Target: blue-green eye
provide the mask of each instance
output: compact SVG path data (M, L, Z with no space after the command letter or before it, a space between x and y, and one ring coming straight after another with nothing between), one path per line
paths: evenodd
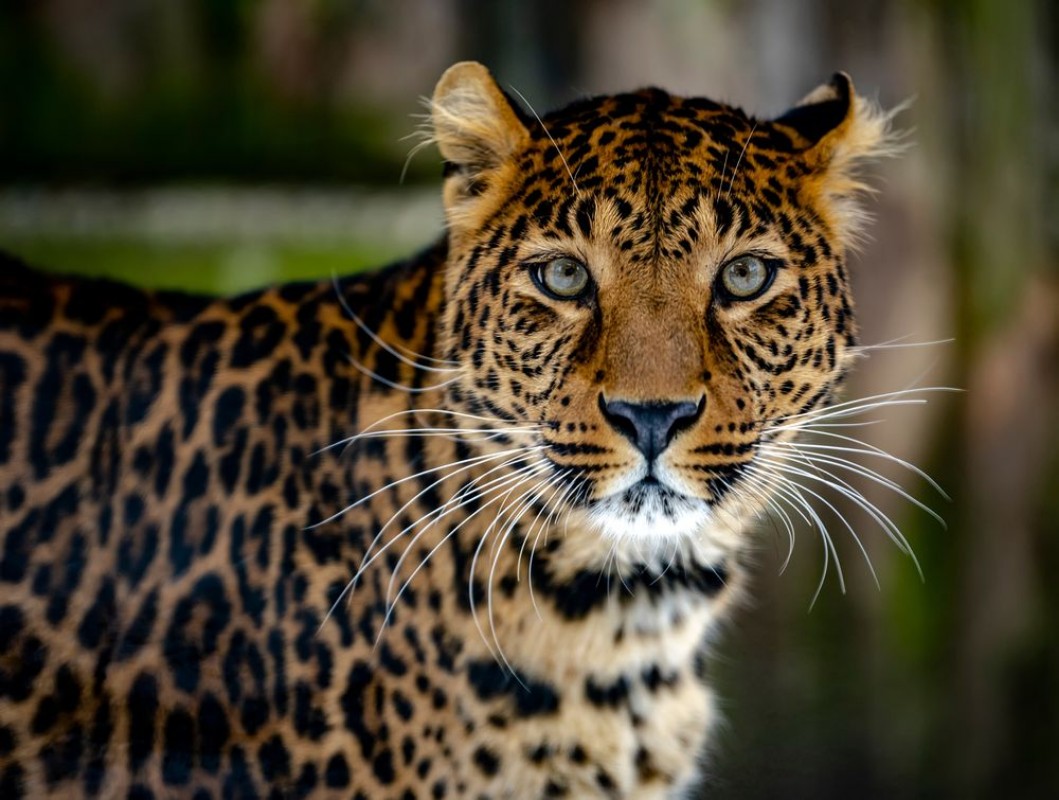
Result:
M752 299L762 293L770 284L773 276L774 270L771 266L758 257L750 255L744 255L730 261L723 266L720 273L720 285L723 290L731 299L740 300Z
M589 285L590 277L586 266L575 259L568 257L560 257L534 267L532 273L535 281L542 290L558 299L575 299L583 294Z

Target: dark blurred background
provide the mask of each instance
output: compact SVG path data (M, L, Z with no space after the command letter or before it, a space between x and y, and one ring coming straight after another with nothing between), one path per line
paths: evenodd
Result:
M853 483L901 526L920 558L925 580L864 513L841 505L864 540L882 585L878 590L851 537L832 525L846 573L846 595L832 573L810 611L823 556L818 535L802 530L790 567L780 576L787 537L762 524L752 602L727 629L715 669L727 720L709 767L720 798L1059 797L1059 211L1058 12L1050 0L716 0L477 2L466 0L6 0L0 8L0 246L55 269L110 275L148 285L227 292L282 279L351 272L415 250L441 232L437 154L422 153L402 172L421 102L447 64L476 57L542 111L580 95L650 84L735 102L760 115L777 114L838 68L851 72L860 92L890 106L915 98L898 120L912 144L902 158L878 165L873 241L853 260L864 343L953 341L872 351L854 378L850 398L913 386L962 386L965 394L933 394L927 406L881 410L859 436L929 470L953 498L948 503L915 476L879 459L873 465L944 515L948 529L891 492L853 475Z

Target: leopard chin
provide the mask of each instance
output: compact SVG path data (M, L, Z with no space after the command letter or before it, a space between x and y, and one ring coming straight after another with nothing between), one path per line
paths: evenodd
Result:
M708 501L679 492L648 476L620 492L612 494L593 503L588 515L589 521L607 539L618 541L656 542L662 545L671 545L685 539L699 536L708 529L716 514Z

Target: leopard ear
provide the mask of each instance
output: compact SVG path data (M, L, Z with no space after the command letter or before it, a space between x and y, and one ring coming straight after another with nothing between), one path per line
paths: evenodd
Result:
M829 82L818 86L793 107L776 119L775 123L791 128L797 135L801 149L809 149L818 144L825 138L849 124L854 111L855 95L853 84L850 76L842 71L834 74Z
M892 118L902 107L886 112L876 104L856 94L851 77L840 71L827 83L816 88L786 113L774 120L774 124L791 134L794 149L809 168L807 186L818 196L826 216L830 219L844 246L856 245L867 216L858 202L858 196L871 189L858 174L863 164L876 158L895 154L901 150L891 126Z
M431 115L435 140L446 163L446 204L451 212L453 204L484 192L492 172L502 166L529 139L529 133L518 112L484 66L476 62L460 62L449 68L441 77L435 89L431 103Z

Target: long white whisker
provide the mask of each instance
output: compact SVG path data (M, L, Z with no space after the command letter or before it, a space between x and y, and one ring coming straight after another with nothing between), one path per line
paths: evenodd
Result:
M852 526L841 512L829 501L819 493L803 485L801 489L815 497L830 509L835 516L839 519L849 532L860 551L868 567L877 588L882 589L876 572L869 555L863 544ZM829 483L825 479L824 483Z
M546 526L541 528L537 535L531 548L527 566L527 580L531 595L531 599L536 607L536 602L533 596L533 579L532 579L535 554L540 536L543 531L545 542L547 545L547 536L550 528ZM566 514L566 524L569 525L569 515L575 504L585 496L589 490L589 484L586 480L581 482L579 490L574 493L567 501Z
M720 174L722 179L726 173L729 156L731 151L730 147L725 149L725 155ZM719 190L715 195L714 200L716 200L719 196Z
M323 520L311 524L304 529L311 530L323 526L337 519L354 508L370 500L374 497L399 485L426 475L466 464L489 460L524 451L524 446L499 452L494 454L487 454L445 464L438 467L432 467L391 482L361 498Z
M396 542L405 534L418 525L433 517L437 520L460 507L461 503L449 510L450 504L462 491L475 483L468 484L460 489L453 498L419 518L396 534L393 539L376 553L371 552L381 539L390 524L423 494L457 474L486 461L480 460L462 469L445 475L418 493L404 505L390 516L367 547L357 570L329 609L320 626L322 628L347 594L353 590L366 570ZM531 451L507 460L489 470L476 480L483 478L493 472L530 457ZM475 499L469 497L467 501Z
M849 499L866 512L883 530L895 545L899 551L911 558L921 579L924 579L923 571L911 545L895 523L873 503L848 482L817 464L812 467L819 473L826 474L827 480L815 477Z
M564 508L567 514L567 523L568 525L570 506L564 506L578 487L576 478L569 478L568 482L556 501L552 510L548 515L543 524L538 529L536 519L527 534L520 551L516 568L516 578L520 581L520 569L522 556L526 541L533 535L533 543L530 550L527 573L527 584L532 605L539 620L544 620L536 600L532 580L532 559L542 533L546 534ZM547 501L552 502L554 495ZM564 474L569 475L569 470ZM532 533L536 528L536 534ZM560 483L561 488L564 483Z
M756 476L757 480L763 485L766 492L771 492L776 487L768 482L776 476L769 470L763 469L755 463L746 465L746 469L749 474ZM792 506L792 510L795 511L805 524L810 526L813 524L809 517L798 508Z
M854 422L817 422L813 421L805 422L782 428L791 430L804 431L815 431L819 429L868 427L884 423L885 419L874 419Z
M860 507L876 521L903 554L911 556L911 549L895 524L856 490L852 485L817 465L811 465L815 472L808 472L790 463L788 454L779 454L772 458L764 456L760 458L763 464L769 464L785 472L823 483L849 499Z
M858 354L868 351L911 348L935 346L954 342L955 338L950 338L919 342L903 342L909 337L905 336L878 343L869 345L858 345L847 348L851 351Z
M505 655L496 630L495 624L492 586L496 568L502 548L514 527L524 514L526 509L532 507L556 476L546 476L543 480L539 481L516 499L514 511L509 522L505 526L496 548L486 583L487 615L491 634L501 661L516 680L520 680L518 674L512 667ZM473 587L473 581L477 559L483 543L489 534L488 529L480 542L470 568L470 597L471 613L480 634L485 642L485 635L481 628L475 606ZM497 518L503 514L503 508Z
M543 503L535 518L525 532L516 563L516 581L521 581L521 564L526 545L537 529L536 537L540 536L541 530L548 528L564 497L570 490L572 483L567 482L569 470L563 470L552 482L553 488L551 494ZM531 581L528 585L531 603L539 619L543 619L540 610L536 603ZM545 519L542 527L538 530L538 525L542 512L555 500L555 505ZM556 495L560 495L557 502Z
M381 624L376 644L382 635L400 599L407 588L421 569L427 564L432 556L467 523L476 516L494 503L505 498L526 479L520 475L514 485L503 494L488 501L478 508L446 534L427 554L409 576L394 597L392 601L388 601L387 611ZM550 468L549 464L543 464L540 468ZM395 567L394 574L399 571L399 567ZM391 596L388 588L386 597ZM406 553L402 555L402 560L408 552L406 549Z
M494 426L501 425L496 430L500 431L530 428L537 429L544 427L536 423L509 423L489 417L441 409L427 408L410 408L389 414L372 423L356 434L337 441L313 452L314 455L339 447L350 444L364 437L389 420L404 416L433 413L441 414L455 417L459 419L468 419L480 422L487 422ZM503 425L510 425L512 428L504 429Z
M775 499L776 507L790 521L790 537L788 553L780 568L780 574L786 571L792 557L795 539L795 528L793 522L783 509L780 503L786 503L790 509L800 517L811 530L815 525L803 511L799 504L795 502L788 496L780 492L780 487L776 484L777 476L773 474L773 470L761 466L749 465L747 471L762 487L762 491Z
M846 591L844 577L837 551L824 523L810 503L805 498L800 491L805 487L778 471L774 471L773 476L784 485L775 487L778 493L786 494L790 500L794 500L809 514L821 535L824 546L824 563L820 579L810 603L810 610L814 607L823 587L827 572L830 556L834 556L840 589L844 595ZM777 465L785 471L789 465L783 464Z
M817 435L849 442L861 446L853 448L809 442L790 443L786 442L769 442L769 446L775 445L792 446L816 450L827 450L837 452L847 452L878 457L892 462L913 473L925 481L946 500L952 500L938 483L927 473L909 461L900 458L880 448L855 438L827 431L812 431Z
M900 551L911 558L919 576L923 579L922 568L910 544L893 521L876 506L859 493L847 482L818 466L814 467L818 473L826 473L828 478L822 477L822 475L804 471L784 461L771 460L771 463L789 472L826 484L845 496L865 511L883 530Z
M877 409L884 408L925 405L928 401L923 398L872 402L863 405L843 408L833 407L827 407L811 412L805 412L805 418L796 420L792 417L786 419L794 420L767 428L768 433L788 431L797 431L804 430L806 425L810 423L816 425L825 420L844 419L857 416Z
M434 367L421 364L403 355L392 345L384 340L374 331L352 310L341 290L340 282L336 274L332 272L332 280L340 305L344 311L355 323L364 332L377 344L399 360L415 368L426 371L441 372L450 372L457 371L461 368L458 362L440 359L417 353L399 345L402 350L412 354L414 358L439 364L450 365L443 367Z
M930 392L958 393L962 390L951 387L929 386L931 387L918 387L877 394L833 404L808 411L780 417L772 421L783 421L809 417L828 416L841 409L882 400L902 398L919 393ZM922 398L920 402L926 402Z
M650 583L650 585L654 585L663 579L675 562L677 558L679 549L679 545L677 540L673 540L673 554L665 558L665 565L659 573Z
M450 499L438 509L429 512L404 530L388 544L392 544L411 529L433 517L429 524L413 536L400 557L391 574L386 593L387 599L391 595L399 573L405 559L420 539L439 521L446 516L494 491L519 482L527 475L534 474L541 464L542 459L537 459L529 464L480 485L476 485L485 475L460 488ZM382 554L381 549L372 560Z
M730 487L732 491L737 492L745 486L746 490L752 493L752 496L763 502L767 511L775 511L780 517L784 525L789 542L788 553L779 570L779 574L783 574L787 568L792 557L795 543L795 531L793 523L786 511L771 496L771 489L755 474L744 474L738 482L736 487ZM744 486L738 486L740 482Z
M870 480L892 491L933 517L943 528L947 528L947 523L940 515L924 503L913 496L894 481L862 465L841 457L810 452L807 453L800 448L807 446L807 443L799 443L791 449L797 450L800 456L810 462L826 464L847 470ZM765 447L772 448L774 445L766 445L761 449L764 453ZM774 443L785 445L794 443ZM778 450L771 451L778 454Z
M520 433L531 434L537 432L539 428L527 428L490 429L486 428L475 429L471 428L427 428L389 429L370 432L354 440L414 438L428 438L432 437L443 438L452 441L473 443L493 441L499 438Z
M580 195L580 190L564 154L536 111L522 93L515 87L511 86L512 91L524 102L538 122L553 146L560 158L574 187L575 195Z
M395 382L373 371L351 355L346 355L347 361L368 377L389 388L411 394L419 394L443 388L460 380L458 376L425 387L409 387Z
M745 141L733 170L732 176L730 176L728 188L726 193L726 197L730 197L730 194L733 187L735 177L737 176L743 157L754 134L756 132L757 124L755 123Z
M520 448L518 454L493 466L481 475L458 489L451 498L436 509L432 509L398 534L394 540L398 539L405 533L416 525L436 515L445 516L446 510L451 504L460 500L461 495L469 491L479 482L493 473L531 457L535 453L543 448L538 446L530 448ZM475 468L493 459L480 458L452 472L447 473L416 494L396 511L379 530L362 557L362 564L353 580L375 559L369 559L371 552L393 520L399 517L419 498L441 484L451 479L456 475Z
M521 564L526 544L529 540L529 537L537 527L541 514L547 506L546 502L540 510L529 528L521 546L516 565L516 579L521 581ZM572 486L572 482L566 485L565 480L569 474L569 470L563 470L558 477L559 479L557 488L552 494L547 502L550 503L565 485L567 491L563 491L563 498ZM549 513L544 522L544 528L549 527L553 518L559 507L557 504ZM561 496L559 502L563 501Z

